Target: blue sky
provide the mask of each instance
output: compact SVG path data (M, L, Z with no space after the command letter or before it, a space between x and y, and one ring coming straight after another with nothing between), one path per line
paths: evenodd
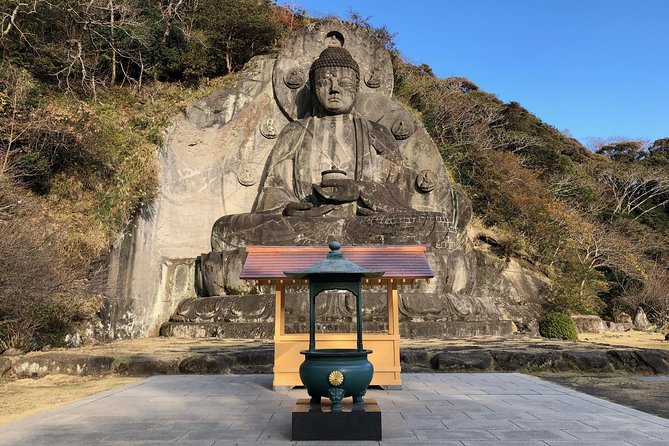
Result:
M652 140L669 136L669 0L474 0L462 1L440 0L328 0L293 0L290 4L303 7L309 15L319 17L331 12L345 18L352 8L376 26L385 25L395 34L398 48L405 59L415 64L427 63L439 77L466 76L481 88L507 102L516 101L543 120L561 130L568 130L583 142L588 137L622 137Z

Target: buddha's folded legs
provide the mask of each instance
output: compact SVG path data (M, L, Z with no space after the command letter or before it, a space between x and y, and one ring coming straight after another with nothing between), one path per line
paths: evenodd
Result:
M214 225L211 238L213 252L219 252L235 249L248 245L322 245L334 239L350 245L373 244L381 243L392 244L429 244L435 247L446 247L449 241L455 233L455 229L448 217L441 213L421 212L409 212L407 213L381 214L368 216L348 217L295 217L265 214L240 214L222 217Z

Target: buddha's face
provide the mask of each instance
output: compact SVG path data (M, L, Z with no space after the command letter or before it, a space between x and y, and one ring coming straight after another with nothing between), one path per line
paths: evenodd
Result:
M318 100L324 112L329 115L334 115L350 113L355 103L357 91L356 74L354 70L349 68L335 67L318 68L314 73L315 93Z

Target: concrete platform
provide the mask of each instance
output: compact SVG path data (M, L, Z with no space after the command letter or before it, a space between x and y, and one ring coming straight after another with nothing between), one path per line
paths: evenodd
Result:
M356 445L395 445L434 444L454 446L507 446L511 445L540 446L665 446L669 444L669 420L612 403L546 382L534 377L515 373L447 374L403 374L405 388L399 392L370 389L367 395L377 400L383 413L383 442L355 442ZM305 389L276 392L271 390L272 377L268 375L180 375L151 377L21 421L0 426L0 445L170 445L213 446L260 444L265 445L350 445L350 442L290 442L291 412L297 399L307 397Z

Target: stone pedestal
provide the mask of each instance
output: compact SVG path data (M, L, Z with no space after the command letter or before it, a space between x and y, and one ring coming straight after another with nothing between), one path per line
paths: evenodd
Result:
M298 400L292 413L292 441L343 441L347 440L362 441L380 441L382 437L382 430L381 411L376 401L370 398L366 398L363 404L354 404L350 402L342 402L342 412L331 412L330 401L324 400L322 404L316 405L311 404L309 399L302 399Z

